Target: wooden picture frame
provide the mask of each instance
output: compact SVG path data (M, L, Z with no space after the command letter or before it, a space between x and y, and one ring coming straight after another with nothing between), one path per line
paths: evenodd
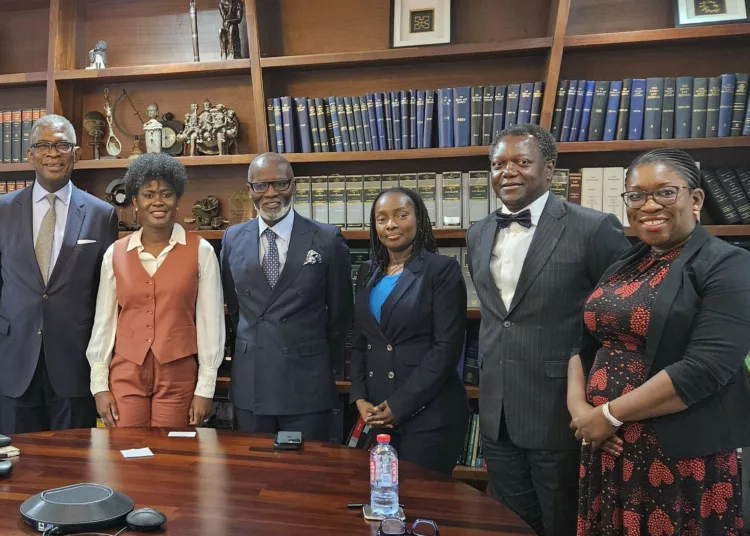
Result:
M676 27L741 23L750 21L750 0L674 0L674 23Z
M437 45L453 43L453 0L391 0L390 8L390 47L394 48Z

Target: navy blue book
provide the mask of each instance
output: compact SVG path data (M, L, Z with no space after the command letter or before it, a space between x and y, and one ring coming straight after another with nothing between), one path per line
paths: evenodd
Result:
M379 135L375 101L374 97L372 93L368 93L365 97L369 126L372 150L382 150L379 143Z
M416 95L416 144L417 142L416 148L424 148L424 130L425 108L425 90L417 90Z
M661 137L661 139L674 139L674 129L676 98L676 77L666 77L664 84L664 96L662 104Z
M416 110L417 102L416 90L410 89L408 93L409 95L409 117L410 121L409 134L410 141L409 142L409 148L414 149L418 148L417 143L417 114Z
M610 81L610 86L606 110L604 129L603 141L612 141L615 139L617 128L617 121L621 95L623 84L622 80Z
M328 134L327 122L324 107L323 98L314 98L314 108L317 119L321 148L321 152L330 152L330 142Z
M664 92L664 85L665 81L663 77L654 77L646 79L646 94L644 120L643 139L647 139L651 140L660 138L661 133L662 108Z
M357 140L357 144L360 151L363 151L367 150L366 138L364 131L364 121L361 108L360 99L358 96L351 97L353 114L355 127L355 136Z
M746 73L735 73L736 79L732 118L730 136L740 136L743 129L744 120L748 91L748 85L750 81L750 74Z
M693 81L693 77L677 77L676 82L675 113L675 127L674 134L676 139L681 139L690 138L691 131L692 109Z
M301 149L303 153L309 153L313 152L309 114L307 100L305 97L295 97L294 99L296 108L299 138L301 145Z
M507 88L507 92L505 110L505 127L506 129L518 123L517 116L519 107L520 89L520 84L510 84Z
M340 126L340 122L338 114L338 108L335 96L328 96L328 109L331 116L331 121L334 145L336 152L345 152L342 139L342 131Z
M750 136L750 90L748 93L748 102L746 103L746 107L744 120L742 134L744 136Z
M436 103L436 95L434 90L425 90L425 112L424 123L423 148L431 148L434 146L433 139L433 134L435 127L435 123L434 119L438 106Z
M356 149L356 140L351 140L349 134L348 118L346 112L345 102L343 97L336 97L336 104L339 120L343 147L345 152L350 152Z
M720 101L719 118L718 137L729 137L731 133L731 126L734 98L736 79L735 73L721 74L721 90Z
M383 95L382 93L375 93L373 96L376 121L376 129L377 133L379 150L383 151L388 149L387 140L387 130L385 118Z
M282 112L281 98L273 98L273 104L275 127L275 136L278 153L285 153L286 151L284 141Z
M315 107L314 100L310 98L307 98L307 107L309 118L310 127L312 139L313 152L322 152L321 147L320 135L319 128L317 120L317 115L315 111Z
M267 121L268 135L269 147L270 151L278 153L278 149L275 134L275 120L273 108L273 98L267 98Z
M720 105L721 89L721 77L709 77L708 92L707 113L705 137L717 137L718 135Z
M531 124L531 108L533 99L534 83L524 83L520 85L519 107L518 105L517 122L519 124Z
M438 132L439 148L453 147L453 88L442 88L437 91L439 121L438 126Z
M588 133L590 122L594 93L595 81L585 81L583 106L581 116L580 126L577 137L577 141L584 142L588 140Z
M386 135L387 149L391 150L395 149L394 136L394 126L392 114L391 92L383 92L383 104L384 120L386 128Z
M707 77L695 77L693 83L692 115L691 122L691 138L701 138L705 137L707 118L708 90L709 81Z
M454 125L453 129L454 147L466 147L471 145L471 135L470 128L472 88L467 86L453 88L453 113ZM479 103L481 111L481 98Z
M393 146L395 150L399 150L403 149L402 140L401 117L401 93L399 90L394 92L390 92L391 110L391 116L393 124Z
M293 100L290 96L281 97L281 108L282 114L283 132L285 152L292 153L296 152L296 148L294 126L294 121L295 109Z
M565 110L565 105L568 86L568 80L560 80L557 91L554 107L551 132L557 142L561 141L561 136Z
M470 146L477 146L481 145L482 139L482 130L483 120L482 116L483 102L483 86L472 86L470 89L470 119L469 123L470 127ZM456 97L456 91L454 88L454 104Z
M410 111L409 94L408 90L404 90L400 92L400 115L401 119L400 123L401 133L401 143L402 149L410 149L410 119L409 115Z
M506 89L506 85L497 85L495 88L495 93L493 105L493 118L492 139L494 140L497 135L503 130L504 126L505 105Z
M482 105L482 134L481 145L488 146L492 141L493 105L494 107L495 86L489 85L484 87Z
M367 151L378 150L373 148L373 137L371 133L370 123L369 119L368 110L368 106L366 96L359 96L360 106L360 110L362 118L364 136L365 146L365 150Z
M603 139L606 116L606 109L608 101L610 81L595 81L595 87L588 136L588 141L602 141ZM571 141L574 139L571 136Z
M570 129L569 141L577 141L583 114L583 110L585 98L586 80L579 80L575 98L573 117Z
M560 140L562 142L566 142L570 141L570 137L571 129L575 107L575 101L577 96L578 80L570 80L568 86L563 123Z
M356 126L357 127L352 98L348 96L347 97L343 97L347 122L348 135L352 152L353 151L359 151L364 149L364 147L360 148L361 132L358 138ZM360 132L361 130L361 123L360 126Z
M628 132L628 118L630 107L630 95L632 87L632 79L624 79L621 93L620 104L618 112L617 132L615 138L617 140L626 140Z
M540 123L541 110L544 88L544 82L538 81L533 84L533 91L531 111L531 124L539 125Z
M646 79L633 79L631 88L629 122L628 140L638 140L642 139L643 133L644 111L645 107Z

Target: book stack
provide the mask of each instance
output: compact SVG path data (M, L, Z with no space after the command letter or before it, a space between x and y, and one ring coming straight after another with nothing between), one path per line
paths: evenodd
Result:
M46 114L46 109L26 109L22 110L6 110L0 111L0 164L20 163L25 160L27 151L30 145L30 138L32 126L35 121Z

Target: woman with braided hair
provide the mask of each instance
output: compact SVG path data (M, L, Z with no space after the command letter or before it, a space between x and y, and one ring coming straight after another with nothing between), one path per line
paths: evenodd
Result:
M391 442L401 458L450 476L463 447L469 409L467 394L456 369L461 356L466 322L466 288L459 264L454 259L439 255L426 208L421 198L410 189L395 188L383 191L373 203L370 219L371 260L362 266L363 274L356 296L350 398L356 405L363 420L371 426L392 429Z
M629 167L623 196L630 225L641 242L624 253L605 273L584 307L581 351L569 364L568 405L576 437L583 441L578 524L578 536L621 535L657 535L688 536L739 535L743 529L736 448L750 445L750 390L743 363L750 345L747 333L750 323L750 254L710 235L697 220L704 200L699 171L692 157L677 149L660 149L641 154Z

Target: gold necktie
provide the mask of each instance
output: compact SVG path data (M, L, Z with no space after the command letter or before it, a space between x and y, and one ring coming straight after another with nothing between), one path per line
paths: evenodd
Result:
M56 219L55 204L56 194L49 194L45 197L49 200L50 207L46 213L41 223L35 247L35 254L45 285L48 283L52 250L53 245Z

